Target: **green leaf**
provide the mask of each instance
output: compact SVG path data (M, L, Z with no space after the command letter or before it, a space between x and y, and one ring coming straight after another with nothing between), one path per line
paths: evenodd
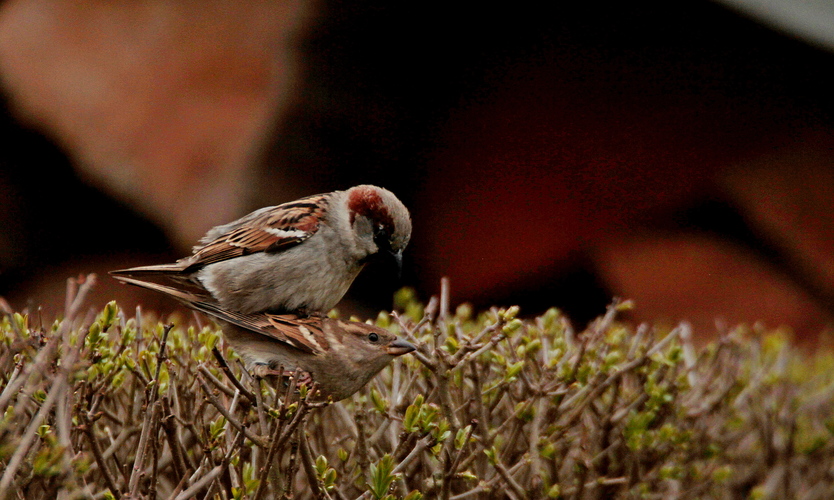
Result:
M86 339L86 345L90 348L95 350L98 346L102 339L102 329L100 323L93 323L90 327Z
M380 311L375 322L375 324L381 328L386 328L386 329L391 327L391 317L389 313L385 311Z
M403 427L406 432L416 432L420 423L420 419L423 402L423 395L421 394L415 398L415 402L407 408L403 421Z
M382 396L376 388L372 386L370 390L370 394L372 403L377 412L383 415L387 414L388 408L388 401L384 398Z
M371 464L370 469L370 481L368 485L373 496L378 500L385 498L388 494L391 484L395 478L392 472L394 467L393 463L393 459L389 454L385 454L377 463Z
M408 287L404 287L395 292L394 297L394 304L396 308L401 309L405 309L409 305L414 302L416 302L416 292L414 288Z
M453 336L450 335L446 337L445 344L446 351L451 354L455 354L459 349L459 343L457 339Z
M473 313L473 308L471 304L467 303L464 303L459 305L456 309L455 314L455 319L459 322L464 322L472 319Z
M416 490L412 490L409 494L405 496L403 500L422 500L423 496L424 495L420 492Z
M215 421L211 422L210 426L210 434L212 438L216 440L224 433L226 421L224 417L220 416Z
M488 449L484 449L484 453L487 457L490 464L494 466L497 462L497 451L494 445Z
M436 419L440 410L438 406L434 404L427 404L422 406L421 405L418 421L420 428L423 432L428 432L434 427Z
M34 391L32 395L32 398L39 403L43 403L45 400L47 395L45 391L43 389L39 389L35 391Z
M516 317L520 311L520 307L516 305L510 307L505 310L499 310L499 317L507 322L514 322Z
M509 365L506 372L504 379L509 381L515 378L522 370L525 364L524 360L519 361L519 362Z
M161 363L158 384L158 393L161 397L163 395L167 392L169 385L170 381L170 377L166 363Z
M509 336L510 335L517 331L523 326L523 322L519 319L515 319L503 326L502 331L505 334Z
M118 308L115 301L109 301L105 306L102 312L99 317L98 322L100 324L102 331L106 331L115 322L118 312Z
M455 449L459 450L463 448L466 443L466 439L472 427L471 425L467 425L466 427L459 429L456 434L455 441Z
M28 327L28 315L22 315L18 313L14 313L13 318L18 330L22 333L24 337L30 337L30 331Z
M336 488L336 481L338 476L336 470L330 467L323 476L322 481L326 490L330 491Z
M62 469L61 463L63 458L64 448L59 446L53 447L42 447L37 454L32 462L34 475L39 476L52 477L61 473Z
M328 462L326 458L322 454L316 458L315 465L316 471L319 477L323 476L328 468ZM342 449L339 450L342 451Z

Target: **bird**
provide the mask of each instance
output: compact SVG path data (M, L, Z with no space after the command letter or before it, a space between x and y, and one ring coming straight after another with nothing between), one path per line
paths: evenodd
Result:
M346 190L314 195L279 205L259 209L233 222L213 227L193 249L191 255L169 264L141 266L110 272L116 277L150 278L163 277L176 282L194 285L207 291L225 311L244 314L260 313L310 315L322 315L337 305L367 262L375 256L391 256L401 270L403 251L409 243L412 227L409 211L395 195L386 189L371 185L358 185Z
M225 338L253 375L263 378L271 376L288 376L300 370L302 383L315 382L318 391L312 401L339 401L349 397L359 390L395 358L416 350L414 345L382 328L358 321L345 321L324 316L279 315L268 313L242 313L224 309L209 295L118 275L117 280L165 294L179 301L188 307L213 317L220 321Z

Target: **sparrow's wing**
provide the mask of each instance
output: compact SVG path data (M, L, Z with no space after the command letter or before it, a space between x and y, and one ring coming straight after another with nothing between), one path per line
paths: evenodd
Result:
M316 354L321 354L325 350L322 328L323 319L314 317L300 318L293 315L274 315L266 313L243 314L224 309L215 303L206 301L200 301L187 306L239 327L265 336L305 352Z
M265 336L289 346L308 353L319 354L326 348L322 332L322 318L300 318L290 315L275 315L263 313L253 314L242 314L226 310L219 306L210 296L125 276L114 276L119 280L125 283L156 291L172 297L188 307L234 325Z
M232 223L213 228L193 250L193 254L174 263L136 267L122 270L110 271L113 276L140 276L167 275L174 278L178 275L189 275L207 265L221 261L259 252L276 252L290 248L304 241L316 233L327 213L332 193L325 193L272 207L262 208Z
M289 248L302 242L316 233L327 212L331 194L316 195L280 205L259 210L231 224L218 227L208 233L207 237L202 240L203 245L195 248L192 256L182 260L188 262L188 267L195 270L212 263L258 252L275 252Z

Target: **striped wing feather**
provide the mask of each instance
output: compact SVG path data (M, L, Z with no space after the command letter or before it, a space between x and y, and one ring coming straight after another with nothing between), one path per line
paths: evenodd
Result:
M114 276L119 280L125 283L156 291L172 297L188 307L239 327L261 334L274 340L308 353L320 354L320 346L310 341L307 337L311 334L321 339L322 318L311 317L307 318L301 318L291 315L276 315L263 313L255 314L242 314L226 310L218 306L210 296L202 294L179 289L127 276ZM308 333L302 332L301 327L306 329Z
M259 214L252 219L244 218L238 226L200 247L196 248L193 255L180 261L187 264L186 273L198 269L212 263L258 252L273 252L283 250L298 244L315 234L328 209L330 194L319 194L277 206L272 209Z

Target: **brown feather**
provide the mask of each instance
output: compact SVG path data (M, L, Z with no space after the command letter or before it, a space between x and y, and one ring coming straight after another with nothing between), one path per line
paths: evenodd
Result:
M250 219L248 216L240 219L240 225L201 246L194 247L193 255L180 259L176 263L135 267L111 272L113 276L142 276L165 275L172 278L178 275L190 275L210 264L259 252L277 252L293 247L314 235L327 214L331 192L312 196L277 206Z
M301 351L316 354L320 354L325 346L311 342L301 329L305 328L314 335L322 329L322 319L314 317L306 318L301 318L291 315L274 315L265 313L255 314L243 314L225 310L218 306L210 296L171 287L130 277L116 275L115 278L125 283L159 292L172 297L188 307L221 320L265 336ZM323 334L316 337L323 338Z
M193 272L209 264L241 256L259 252L274 252L287 249L300 243L312 236L318 229L327 212L330 194L319 194L277 206L254 219L247 221L246 225L235 229L204 245L196 248L193 255L182 260L186 265L186 272ZM275 231L287 231L286 235L275 234Z

